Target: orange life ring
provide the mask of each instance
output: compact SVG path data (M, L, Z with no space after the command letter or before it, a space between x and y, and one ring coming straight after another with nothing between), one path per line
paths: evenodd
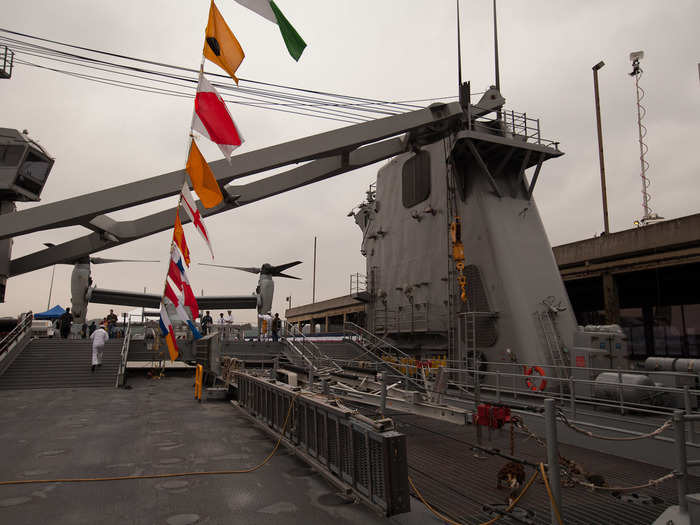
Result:
M535 366L533 367L525 367L524 372L524 376L532 376L533 371L538 373L542 378L539 384L539 386L535 384L536 382L530 377L527 378L526 383L528 388L533 391L543 391L546 387L545 370L540 366Z

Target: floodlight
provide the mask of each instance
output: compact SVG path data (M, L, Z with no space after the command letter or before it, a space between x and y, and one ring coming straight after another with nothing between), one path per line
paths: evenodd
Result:
M600 62L593 66L592 68L594 71L598 71L599 70L605 65L604 61L600 61Z
M635 61L641 60L644 56L644 51L637 51L635 52L631 52L629 56L630 61L634 62Z

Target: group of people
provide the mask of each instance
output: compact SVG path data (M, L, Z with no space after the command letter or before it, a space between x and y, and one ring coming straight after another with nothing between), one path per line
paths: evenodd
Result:
M210 333L212 325L214 324L214 321L211 315L210 311L206 311L205 315L201 317L200 324L201 322L201 330L203 335ZM233 321L232 310L227 310L227 316L224 316L224 313L220 313L217 319L215 324L218 326L220 325L224 326L229 325L229 326L233 325L234 319Z
M70 311L70 307L69 306L56 322L56 326L59 330L62 339L68 339L74 319L73 315ZM105 325L108 335L113 338L116 336L118 317L111 308L110 313L100 322L100 326ZM97 323L93 320L89 326L85 322L81 328L81 338L92 337L93 333L98 329Z

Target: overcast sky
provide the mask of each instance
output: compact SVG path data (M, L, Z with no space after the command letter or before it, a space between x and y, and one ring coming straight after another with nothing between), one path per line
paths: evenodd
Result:
M543 137L560 141L566 155L544 165L534 196L553 246L594 236L603 230L591 66L604 59L600 83L611 230L626 230L642 215L634 83L628 56L631 51L644 50L642 85L646 91L648 159L652 210L669 219L700 212L700 182L697 151L700 140L700 83L698 78L700 1L692 0L499 1L501 88L507 107L541 119ZM278 4L309 45L298 64L288 56L276 27L231 0L216 2L247 55L238 73L243 78L383 100L405 100L456 95L455 1L449 0L277 0ZM17 64L11 80L0 80L0 126L28 130L56 159L42 196L42 204L183 168L193 104L191 100L126 90ZM379 166L375 165L207 219L218 263L248 266L301 260L305 263L290 271L302 281L278 279L273 311L283 311L288 294L294 306L310 302L312 293L313 238L318 237L317 300L348 294L350 273L366 271L360 251L361 233L346 213L362 199ZM123 0L119 2L25 0L4 3L0 27L91 48L195 68L199 65L209 5L207 0ZM162 264L118 264L93 266L93 278L99 287L158 293L162 287L171 231L104 251L99 256L161 259ZM236 154L347 125L343 123L229 104L229 108L247 141ZM479 92L494 82L491 0L461 0L463 76ZM51 267L10 279L0 316L46 309ZM189 278L195 288L209 294L245 294L254 292L257 275L193 265ZM44 242L62 242L87 232L77 227L32 234L15 240L13 258L41 249ZM51 304L69 305L71 266L57 265ZM207 250L190 225L185 227L194 261L207 262ZM222 158L217 147L199 143L209 161ZM138 209L142 213L175 205L170 199ZM108 306L91 305L88 318L105 315ZM238 311L235 319L254 321L254 311ZM134 218L133 211L112 214L116 218ZM17 58L50 63L17 53Z

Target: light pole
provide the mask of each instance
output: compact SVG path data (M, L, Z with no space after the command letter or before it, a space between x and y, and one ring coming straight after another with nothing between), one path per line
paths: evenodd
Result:
M593 73L594 84L595 104L597 124L597 130L599 153L599 158L601 181L602 199L603 203L604 229L605 234L609 234L609 224L607 198L605 175L604 158L601 119L599 94L598 71L605 65L603 61L601 61L592 67Z
M49 293L48 297L47 306L47 312L50 308L51 298L52 293L52 289L54 281L55 271L55 265L56 267L55 263L52 268L52 274ZM45 243L43 244L49 248L53 248L55 245L52 243Z

